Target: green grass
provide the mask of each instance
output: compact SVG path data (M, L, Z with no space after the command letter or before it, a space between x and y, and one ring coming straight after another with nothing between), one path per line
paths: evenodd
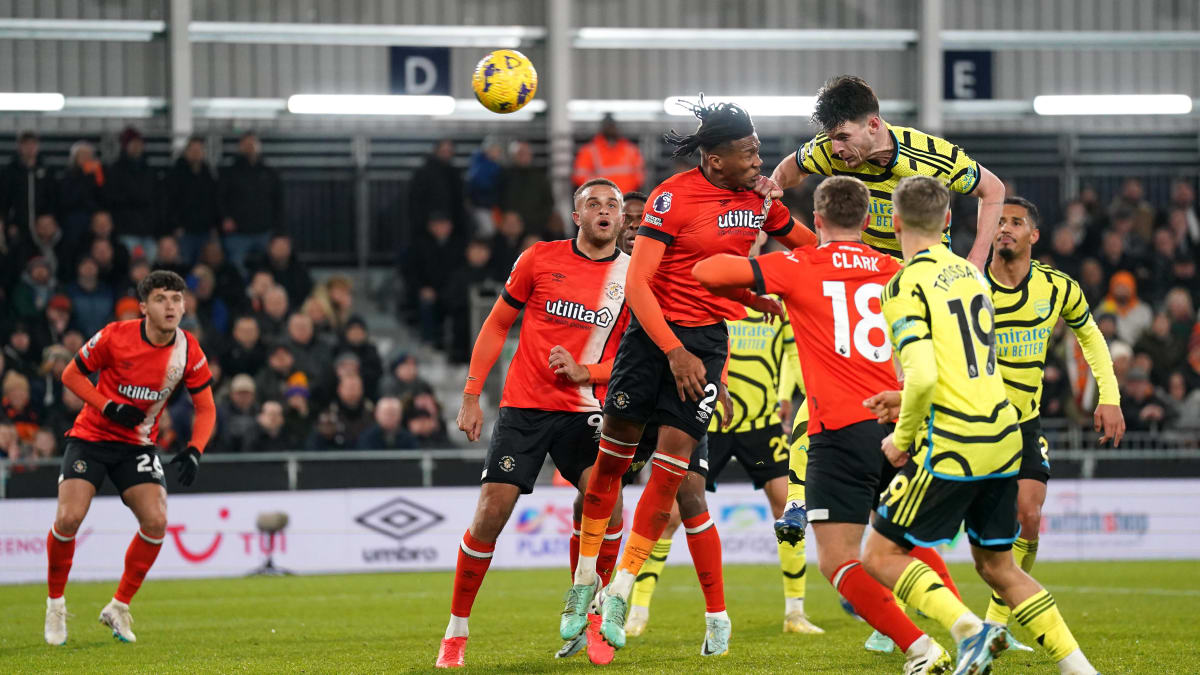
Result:
M115 587L114 583L72 583L67 588L70 638L66 646L53 648L43 643L44 585L0 586L0 673L99 672L189 673L358 673L431 671L448 614L451 573L394 574L179 581L149 581L133 603L138 644L118 644L96 618ZM778 570L763 566L733 566L726 568L726 590L734 626L730 656L706 659L698 655L703 633L703 604L694 573L688 567L668 566L653 605L649 630L618 653L612 671L680 674L693 672L900 673L902 657L871 655L860 648L870 629L844 615L828 582L814 575L809 581L808 614L828 632L823 637L781 634L782 602ZM1091 661L1104 673L1200 673L1197 620L1200 615L1200 579L1195 561L1184 562L1039 564L1034 572L1055 594L1064 615ZM584 655L556 663L558 613L568 578L565 570L495 571L488 575L473 612L467 663L476 672L578 672L592 669ZM1005 656L997 665L997 673L1051 673L1057 671L1043 652ZM952 570L971 606L982 613L988 595L971 568L957 564ZM947 633L924 618L917 621L945 646L952 646Z

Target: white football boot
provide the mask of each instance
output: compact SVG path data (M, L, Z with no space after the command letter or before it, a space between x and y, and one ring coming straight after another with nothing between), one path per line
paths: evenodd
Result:
M131 643L136 642L136 638L131 628L133 622L128 605L114 599L101 610L99 619L101 623L112 629L113 636L124 642Z
M47 604L44 628L44 636L47 643L53 645L64 645L67 640L67 611L65 605L65 596L55 599L47 598Z

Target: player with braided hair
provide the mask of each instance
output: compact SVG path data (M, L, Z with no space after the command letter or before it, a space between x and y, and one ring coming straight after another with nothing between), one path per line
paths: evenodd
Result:
M696 262L718 252L746 256L761 230L793 247L816 241L812 232L794 223L785 205L754 193L763 181L760 143L749 115L739 106L725 103L708 105L701 103L689 106L701 122L693 135L667 134L666 141L676 147L675 156L686 157L700 151L700 165L665 180L649 195L626 278L625 293L634 316L619 345L605 405L598 454L584 496L578 567L560 621L560 637L569 641L587 627L587 609L599 593L602 637L616 648L624 647L627 605L635 577L668 523L672 502L712 416L729 347L725 319L743 319L746 306L778 316L782 309L775 300L746 291L728 299L703 288L689 273ZM601 593L595 564L611 512L648 420L661 422L650 479L637 506L629 540L611 584ZM690 533L703 536L704 544L693 551L706 601L706 634L702 652L708 656L727 652L731 625L725 610L719 538L706 511L684 522Z

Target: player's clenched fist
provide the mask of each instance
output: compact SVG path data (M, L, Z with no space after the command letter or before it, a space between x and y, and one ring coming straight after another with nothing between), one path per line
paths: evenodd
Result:
M773 323L784 315L784 310L782 304L773 297L758 295L751 302L748 306L758 311L763 313L767 316L767 320Z
M105 417L114 422L127 428L136 428L143 423L145 416L144 412L132 404L120 403L109 401L105 406L102 412Z
M680 345L666 353L670 368L676 382L678 393L681 401L700 401L705 395L706 372L703 362Z
M465 433L469 441L473 442L479 439L481 432L483 415L479 403L479 395L464 393L462 404L457 416L457 427Z
M896 420L899 414L901 402L901 392L897 390L890 390L881 392L864 400L863 405L877 417L880 424L886 424Z
M890 434L881 441L881 449L891 464L896 467L901 467L908 461L909 457L907 452L898 448L893 441L893 434Z
M777 182L770 177L763 175L759 175L756 179L754 191L762 197L768 197L772 199L783 198L784 192Z
M586 384L590 379L590 374L585 366L579 365L567 349L560 345L556 345L551 349L549 357L549 368L557 375L567 379L576 384Z

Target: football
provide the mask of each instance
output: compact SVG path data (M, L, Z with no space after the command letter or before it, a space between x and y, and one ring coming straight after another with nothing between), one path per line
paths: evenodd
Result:
M521 52L513 50L498 50L492 52L479 61L473 74L473 87L476 97L485 107L494 112L504 114L515 112L523 107L534 98L537 88L537 73L531 61Z

